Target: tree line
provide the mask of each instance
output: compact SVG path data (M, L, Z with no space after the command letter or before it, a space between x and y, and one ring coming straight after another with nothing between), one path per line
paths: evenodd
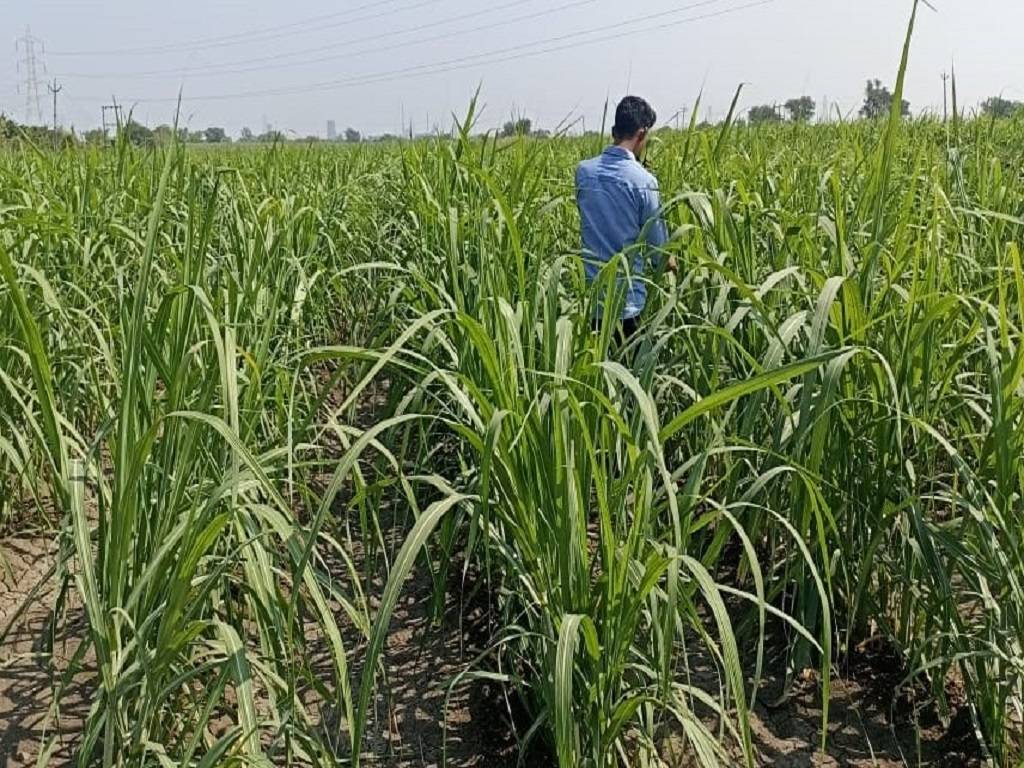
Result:
M756 125L786 122L810 122L816 115L817 105L810 96L802 96L797 98L792 98L781 104L768 104L753 106L747 113L748 123ZM875 119L888 115L891 109L894 97L890 89L877 79L867 81L864 100L859 112L860 117L867 119ZM910 103L904 99L901 105L902 116L910 116Z
M170 142L177 131L177 139L186 143L227 144L233 141L224 128L212 126L199 130L160 125L152 129L130 118L119 129L128 141L139 146L151 146ZM0 141L28 140L41 145L106 144L112 139L103 129L95 128L80 135L61 129L21 125L0 113ZM800 96L781 103L756 105L747 111L746 120L751 126L786 122L805 123L814 119L818 107L810 96ZM889 114L894 99L891 90L877 79L867 81L863 103L858 116L867 119L877 119ZM980 106L980 114L993 119L1024 117L1024 102L1012 100L999 95L984 100ZM548 131L535 129L530 118L521 117L506 122L498 132L501 137L531 136L541 138L549 136ZM271 129L257 135L247 127L243 127L237 140L241 143L279 143L290 140L283 132ZM400 139L398 135L388 134L366 138L356 129L349 127L334 141L352 144L365 141L386 142ZM318 135L293 139L305 143L322 142ZM900 112L907 117L910 113L910 103L903 99Z
M808 122L816 116L816 105L814 100L807 96L787 100L781 104L765 104L752 107L747 114L747 119L750 124L768 124L785 122ZM863 103L859 111L859 116L866 119L876 119L889 115L894 96L891 90L878 79L867 81ZM1024 102L1009 100L1000 95L991 97L983 101L980 106L980 115L994 119L1003 119L1017 117L1024 117ZM910 102L902 99L901 112L904 117L910 115Z

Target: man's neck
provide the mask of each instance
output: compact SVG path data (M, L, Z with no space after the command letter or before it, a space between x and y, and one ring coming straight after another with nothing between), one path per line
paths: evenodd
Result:
M629 152L634 158L638 157L638 142L632 140L628 141L622 141L614 144L615 147Z

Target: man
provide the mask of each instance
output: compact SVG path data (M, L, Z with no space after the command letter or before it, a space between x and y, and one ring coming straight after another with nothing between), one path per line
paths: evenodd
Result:
M625 304L621 317L620 340L624 341L634 334L647 299L647 287L643 279L644 267L652 249L662 248L669 238L660 210L660 197L657 179L640 164L645 152L650 131L656 123L656 113L646 100L629 95L617 106L613 134L614 144L597 157L580 163L576 175L577 200L580 213L584 264L588 284L596 278L605 264L618 254L625 252L630 262L630 273L626 286ZM675 261L671 258L666 267L675 272Z

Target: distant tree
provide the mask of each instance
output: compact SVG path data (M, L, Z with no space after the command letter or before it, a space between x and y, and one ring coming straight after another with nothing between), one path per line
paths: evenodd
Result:
M201 130L191 131L185 127L177 128L177 139L182 143L202 143L206 141L206 132ZM153 129L154 137L158 143L164 143L169 141L174 132L173 127L166 125L162 125Z
M543 129L538 129L533 131L532 135L536 138L548 138L551 136L550 131Z
M790 120L794 122L808 122L813 119L816 109L816 105L813 99L808 96L803 96L799 98L794 98L787 101L784 106L789 115Z
M504 125L501 132L501 136L506 137L510 137L520 135L530 135L532 128L532 120L528 118L521 118L514 121L507 121Z
M756 125L776 123L781 122L781 118L776 107L772 105L759 105L750 109L748 113L748 120L751 125Z
M279 143L287 140L283 132L272 129L264 133L254 137L253 141L260 143Z
M152 146L155 142L154 132L145 126L130 118L122 127L121 130L129 142L137 146Z
M174 130L172 126L163 124L152 129L153 138L156 143L163 144L169 143L174 136Z
M0 123L0 139L7 141L19 141L24 137L33 135L35 129L27 126L21 126L12 119L4 118Z
M225 130L220 127L209 127L203 132L206 143L223 143L229 140Z
M86 131L83 135L83 139L87 145L100 145L105 144L108 140L107 134L100 127Z
M888 87L884 86L880 80L876 79L867 81L865 92L865 100L860 112L861 116L868 119L875 119L883 117L889 114L894 97ZM901 107L901 115L910 116L910 103L903 99Z
M247 127L243 127L241 130L239 140L242 142L249 142L253 141L254 137L253 133L251 129Z
M1006 99L1000 96L993 96L981 103L981 110L986 116L999 119L1012 117L1015 115L1024 111L1024 103L1019 102Z
M59 129L56 134L52 128L43 126L34 126L22 125L0 113L0 144L7 142L15 143L27 141L39 147L71 146L75 144L75 135Z
M350 127L345 130L344 136L347 143L357 143L361 142L362 138L361 133L353 128Z

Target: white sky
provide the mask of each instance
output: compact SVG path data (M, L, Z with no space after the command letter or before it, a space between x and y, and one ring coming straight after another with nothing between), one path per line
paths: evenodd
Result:
M650 99L663 119L692 104L703 85L705 111L721 117L738 83L746 82L744 107L805 94L855 111L868 77L894 83L911 0L765 0L647 0L641 3L607 0L295 0L0 0L0 92L0 110L23 119L26 105L14 42L28 24L45 45L45 76L60 78L60 122L85 129L100 123L100 106L115 96L148 125L171 121L179 87L187 99L183 112L192 128L221 125L234 135L245 125L260 133L265 123L301 135L325 133L328 118L366 133L399 132L404 117L419 132L433 122L447 128L452 113L463 113L477 85L483 83L483 128L500 124L515 111L550 129L570 114L598 126L606 96L614 100L629 90ZM932 0L939 13L922 6L912 54L907 96L914 110L942 110L942 74L955 60L961 104L972 105L995 93L1024 101L1024 0ZM42 114L51 120L52 103L44 82L40 88Z

